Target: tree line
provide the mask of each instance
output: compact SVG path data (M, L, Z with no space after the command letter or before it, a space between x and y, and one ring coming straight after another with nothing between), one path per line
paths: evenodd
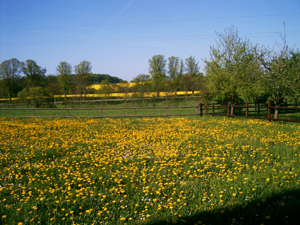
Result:
M31 100L35 102L36 106L40 106L46 99L48 103L52 101L54 95L64 95L78 93L86 96L88 86L100 83L104 80L106 80L110 83L115 83L124 82L122 79L105 74L95 74L91 73L91 63L85 60L74 66L74 70L75 74L72 73L73 69L71 65L64 61L59 63L56 69L58 75L50 75L46 76L46 68L43 68L37 64L34 60L28 60L22 62L15 58L3 61L0 65L0 98L8 98L10 102L12 98L17 97L24 102L31 101Z
M143 97L148 92L156 92L158 97L161 91L171 91L176 94L180 90L196 92L200 90L203 103L213 100L220 104L226 104L230 102L234 104L241 104L245 102L257 103L271 101L276 105L282 105L288 101L299 106L300 96L300 53L298 49L288 47L283 37L283 44L272 48L257 44L253 45L249 40L240 38L237 29L231 27L226 29L221 33L217 33L216 45L210 46L210 57L204 60L203 72L200 72L199 64L192 55L184 60L178 57L172 56L166 59L164 55L156 55L149 59L149 74L138 74L131 82L135 82L134 87L124 86L118 86L118 92L126 93L133 92L136 97ZM88 93L97 93L98 91L88 88L92 84L99 83L103 86L98 92L107 94L113 91L111 83L127 82L118 78L102 74L91 74L91 63L85 60L74 66L74 72L71 65L64 61L59 63L56 69L57 75L45 76L46 69L38 65L32 60L21 62L14 58L0 63L0 97L12 98L17 96L23 101L31 101L40 102L44 99L53 99L53 95L63 94L66 98L67 94L80 94L83 98Z
M179 84L186 90L188 89L192 91L199 90L201 93L203 103L213 100L220 104L226 105L229 101L232 104L241 104L246 102L261 103L272 101L274 105L280 106L289 102L299 106L300 100L300 53L298 49L290 48L286 43L285 37L281 35L283 43L272 48L257 44L253 45L248 39L243 40L238 34L238 30L233 27L225 29L223 33L217 33L216 45L210 46L210 58L204 60L204 64L203 73L199 72L199 68L195 58L191 56L185 60L185 64L177 57L173 57L168 58L168 67L166 70L166 61L163 55L157 55L152 57L149 61L149 78L156 89L157 93L163 89L164 81L168 81L175 91L178 90ZM144 80L147 76L139 76L134 79L136 81Z

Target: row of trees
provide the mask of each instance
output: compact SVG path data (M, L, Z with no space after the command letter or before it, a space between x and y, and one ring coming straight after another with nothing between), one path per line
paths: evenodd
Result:
M282 35L283 43L281 46L277 43L277 48L271 48L260 45L253 45L247 39L243 40L238 36L238 31L233 27L225 29L224 33L217 33L218 40L216 45L210 47L210 59L205 60L205 69L209 90L213 92L215 97L218 102L223 103L231 102L233 104L245 102L265 102L271 100L276 105L280 105L288 101L292 101L295 105L299 105L300 95L300 52L287 46L285 37Z
M158 98L160 91L170 91L175 92L175 96L178 90L191 91L199 90L200 86L199 86L203 78L203 73L199 72L200 68L198 64L199 64L195 59L195 57L191 56L184 61L178 57L172 56L168 58L168 62L163 55L154 55L149 61L149 71L150 75L144 74L140 74L131 81L137 83L132 90L141 94L148 91L155 91Z
M31 99L36 102L40 102L35 98L40 98L47 99L51 102L53 98L53 95L62 94L66 95L76 93L86 95L88 86L92 84L99 83L104 80L106 80L111 83L123 82L123 80L106 74L91 74L91 63L87 61L83 61L74 67L75 74L72 74L73 70L72 66L66 62L60 62L56 69L58 75L50 75L46 76L46 69L40 66L33 60L27 60L22 62L15 58L12 59L4 61L0 64L0 97L5 98L9 98L9 102L14 97L18 97L23 101L27 101Z
M185 90L200 90L205 103L212 98L221 104L226 104L230 102L233 104L240 104L244 102L251 102L255 103L271 101L276 105L281 105L289 101L299 106L300 96L300 52L287 46L285 38L281 47L271 48L260 45L254 45L247 39L244 40L239 37L238 32L234 27L226 28L223 33L217 33L217 41L216 45L210 47L210 58L204 60L205 64L204 71L205 76L199 72L199 68L195 58L191 56L185 60L185 64L177 57L170 57L168 61L168 69L166 69L166 61L163 55L157 55L152 57L149 61L149 66L150 80L156 89L158 96L159 91L163 89L165 82L169 82L177 92L180 82ZM134 78L134 81L143 81L146 76L145 75Z
M45 75L47 69L40 67L34 60L26 60L26 62L21 62L15 58L1 62L0 69L1 78L0 82L1 90L0 97L8 97L10 102L12 97L19 97L24 102L33 101L36 107L40 106L47 99L50 103L53 99L53 95L63 94L66 98L67 94L80 94L85 98L87 93L101 93L108 94L115 91L124 93L135 92L135 97L144 97L145 92L157 92L158 97L160 91L173 91L184 90L186 91L191 90L195 91L203 74L199 72L198 62L191 56L184 61L178 57L169 57L168 66L168 71L166 68L166 61L163 55L155 55L149 61L149 69L150 75L144 74L140 74L131 81L136 83L135 87L123 85L113 87L112 83L126 82L118 78L107 75L97 74L92 74L91 69L91 63L87 61L83 61L74 67L75 74L72 74L73 70L72 65L64 61L59 63L56 69L58 75ZM102 89L98 91L89 88L90 85L95 83L102 84Z
M203 69L204 73L200 72L199 64L193 55L184 60L178 57L172 56L166 59L164 55L156 55L149 59L149 74L140 74L131 81L137 84L133 87L119 86L117 91L126 93L135 92L136 97L143 97L146 92L155 91L158 97L161 91L173 91L176 95L177 90L192 91L200 90L204 103L212 99L221 104L226 104L230 102L234 104L239 104L247 101L257 103L272 100L276 106L291 100L295 105L299 105L300 95L300 52L287 46L285 38L283 38L283 45L279 48L271 48L260 45L253 45L249 40L240 38L237 30L233 27L225 29L223 33L217 33L216 45L210 46L210 58L204 60L205 65ZM28 60L24 63L12 58L1 63L0 68L0 83L1 87L0 96L10 98L18 96L25 101L29 98L33 99L37 96L43 96L49 99L55 94L69 94L79 94L84 96L88 93L97 92L87 87L93 83L103 83L101 93L109 93L113 91L110 83L122 82L122 80L108 75L91 74L91 62L83 61L74 67L74 75L72 66L66 62L60 62L56 69L57 75L45 76L46 69L39 66L32 60Z

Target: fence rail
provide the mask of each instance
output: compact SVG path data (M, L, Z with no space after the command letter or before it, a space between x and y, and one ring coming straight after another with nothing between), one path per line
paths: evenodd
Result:
M126 117L153 117L174 116L180 116L199 115L198 111L199 105L195 106L169 106L165 105L167 106L157 107L117 107L119 108L114 107L110 107L90 108L33 108L0 108L0 112L2 110L21 110L32 111L32 115L30 116L4 116L7 117L83 117L104 118ZM73 110L91 110L100 111L100 115L94 116L71 116L69 112ZM65 111L67 112L67 116L38 116L36 115L36 111ZM102 112L106 110L133 110L133 115L104 115ZM137 110L150 110L152 109L165 109L165 114L153 115L149 115L137 114ZM177 113L175 114L169 113L169 109L195 109L196 107L197 111L198 112L192 113Z
M109 107L87 108L0 108L0 111L5 110L32 110L32 116L0 116L1 117L65 117L80 117L103 118L129 117L147 117L182 116L186 116L197 115L201 116L206 115L218 116L237 117L243 117L255 119L265 119L270 121L274 120L279 121L296 122L300 122L300 115L298 120L282 119L278 118L278 109L291 110L299 110L300 112L300 107L286 107L272 106L270 102L268 103L270 104L262 106L260 105L251 106L247 103L244 105L233 105L229 103L226 105L214 105L216 104L206 105L201 103L194 106L167 106L169 105L158 107L117 107ZM95 116L71 116L69 112L73 110L95 110L100 112ZM36 111L41 111L39 110L48 111L66 111L68 115L64 116L40 116L36 115ZM106 110L133 110L133 115L104 115L102 112ZM165 109L165 114L153 115L138 114L136 110L153 110L155 109ZM171 113L168 111L172 109L196 109L196 111L191 113ZM261 113L261 109L266 109L265 112L267 112L267 116L263 117L264 116L250 116L248 112L257 112L258 115ZM234 108L246 109L245 110L244 114L234 114ZM223 113L216 113L216 109L217 110L221 108L223 108ZM255 111L250 111L251 108L255 108ZM271 115L274 114L274 117Z
M272 106L271 102L269 102L268 105L264 106L257 105L255 106L250 106L247 102L246 105L237 105L237 106L230 103L226 105L213 105L215 104L209 105L204 105L200 103L199 105L200 111L200 116L205 115L219 116L238 117L242 117L256 119L266 119L270 121L274 120L275 121L297 122L300 122L300 116L298 120L283 119L279 119L278 116L278 111L279 109L292 110L300 110L300 107L290 107ZM249 116L249 109L252 108L259 109L263 108L266 109L268 113L268 117L263 117ZM234 108L245 108L246 110L245 115L234 114ZM227 108L229 113L225 114L216 114L215 111L216 108ZM203 113L203 109L207 108L212 108L212 113ZM274 117L272 117L272 110L276 110L275 111ZM258 113L259 115L259 110Z

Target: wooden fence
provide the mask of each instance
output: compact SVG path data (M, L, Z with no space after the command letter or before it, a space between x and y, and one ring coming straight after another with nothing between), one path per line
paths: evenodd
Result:
M262 106L259 105L251 106L247 103L243 106L239 106L233 105L230 102L226 105L213 105L215 104L209 105L199 104L200 112L200 116L205 115L219 116L238 117L242 117L256 119L266 119L270 121L274 120L278 121L295 122L300 122L300 115L298 120L282 119L278 118L278 111L279 109L286 110L291 110L300 111L300 107L286 107L272 106L271 102L269 102L268 105ZM258 109L258 114L259 114L261 110L259 109L265 109L267 112L267 117L265 117L249 116L249 109L253 108ZM216 114L214 110L218 108L223 108L227 109L227 114ZM245 113L244 115L238 114L234 114L234 108L238 108L240 109L245 108ZM203 112L203 110L207 111L210 107L212 111L211 113L207 113ZM274 117L272 117L272 111L274 111Z
M269 104L261 106L261 105L250 106L248 103L242 106L233 105L229 103L226 105L214 105L216 104L206 105L201 103L194 106L169 106L167 105L163 107L125 107L115 108L111 107L89 108L0 108L0 110L32 110L32 116L0 116L1 117L80 117L103 118L128 117L147 117L180 116L187 116L196 115L200 116L207 115L217 116L238 117L243 117L255 119L266 119L270 121L275 120L279 121L296 122L300 122L300 116L298 120L282 119L278 118L278 110L299 110L300 112L300 107L284 107L272 106L270 101ZM53 110L60 111L66 111L67 116L40 116L36 115L36 111L40 110L44 110L49 111ZM95 110L100 112L95 116L71 116L69 112L73 110ZM104 115L103 112L107 110L133 110L133 115ZM152 110L154 109L164 109L166 113L157 115L152 115L138 114L136 110ZM172 109L196 109L194 113L183 113L175 114L168 111ZM248 112L257 112L258 115L263 112L268 116L250 116ZM221 108L223 108L223 113L215 113ZM239 113L234 113L236 108L240 108ZM255 111L251 111L249 110L255 108ZM245 109L245 112L241 110L241 109ZM272 114L274 115L272 118Z
M199 106L198 104L195 106L169 106L167 105L163 107L139 107L133 106L135 107L117 107L119 108L114 107L110 107L90 108L33 108L0 108L0 112L2 110L21 110L32 111L32 115L30 116L3 116L6 117L82 117L101 118L105 118L126 117L152 117L173 116L182 116L199 115ZM100 112L97 116L72 116L70 115L70 111L74 111L75 110L92 110ZM67 115L68 116L40 116L36 115L37 110L38 111L66 111ZM107 110L133 110L133 115L104 115L103 112ZM165 114L153 115L149 115L139 114L138 115L137 110L152 110L155 109L165 109ZM170 108L171 109L196 109L198 110L193 113L185 113L181 114L177 113L175 114L169 113ZM4 117L2 116L0 114L0 117Z

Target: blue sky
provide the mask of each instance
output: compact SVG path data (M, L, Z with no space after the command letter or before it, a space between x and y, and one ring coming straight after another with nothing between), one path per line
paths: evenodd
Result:
M33 59L41 66L47 69L47 75L56 73L56 68L60 61L66 61L74 66L84 60L90 61L92 65L92 72L113 75L128 81L142 73L148 74L149 68L149 60L153 55L162 54L167 58L173 56L177 56L184 60L190 56L194 56L199 63L201 72L203 71L205 58L209 59L209 46L216 44L216 32L223 32L225 28L232 26L238 29L240 37L247 38L253 43L277 48L276 43L283 43L279 35L284 33L283 21L285 21L287 44L292 47L300 48L300 0L218 0L79 0L0 0L0 63L6 59L16 58L22 61Z

